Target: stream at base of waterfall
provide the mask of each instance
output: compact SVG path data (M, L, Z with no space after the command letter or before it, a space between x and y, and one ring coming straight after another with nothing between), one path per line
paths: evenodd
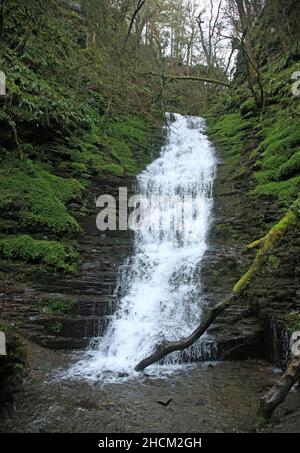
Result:
M26 380L22 391L11 408L0 415L0 432L42 432L127 433L195 433L248 432L253 430L257 415L259 397L279 378L277 372L267 363L260 361L199 363L195 366L186 365L170 374L161 376L147 376L142 374L112 383L101 380L93 383L84 379L69 380L52 377L55 369L67 370L78 361L79 352L75 354L49 350L30 343L29 348L30 373ZM293 412L300 404L300 392L293 391L277 412L282 417L286 412L290 413L289 423L282 428L292 431L298 429L297 419L293 419ZM172 400L167 407L161 404ZM275 413L275 424L278 419Z

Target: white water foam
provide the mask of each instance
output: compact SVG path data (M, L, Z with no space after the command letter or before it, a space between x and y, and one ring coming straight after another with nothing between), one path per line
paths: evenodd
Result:
M137 192L151 198L155 195L164 196L197 196L199 216L185 220L182 231L169 230L160 232L149 229L135 233L135 254L121 272L119 282L124 295L104 337L94 340L92 345L83 358L70 369L68 375L74 378L83 378L95 381L109 379L121 374L134 375L134 368L138 362L150 354L158 342L165 338L169 340L177 339L189 335L199 323L204 302L201 297L201 283L199 279L199 270L203 256L207 248L206 240L211 219L212 201L212 188L216 164L214 151L205 133L204 119L176 114L168 114L172 121L167 133L168 137L167 143L161 151L161 155L138 176L137 185ZM169 372L180 363L182 355L174 353L166 359L165 366L153 365L150 370ZM161 219L169 215L171 206L167 205L159 206Z

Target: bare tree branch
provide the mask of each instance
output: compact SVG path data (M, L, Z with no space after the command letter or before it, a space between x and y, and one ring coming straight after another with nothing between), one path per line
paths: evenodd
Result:
M175 80L180 80L195 81L213 84L220 85L229 88L232 86L230 84L220 80L211 79L203 77L191 76L180 76L154 73L152 72L148 72L146 73L141 73L138 75L150 75L155 77L159 77L166 80L166 82L169 82Z
M139 12L144 5L146 1L147 0L138 0L137 6L136 7L131 18L130 24L128 30L127 35L124 42L123 48L123 52L124 52L127 44L127 42L131 33L132 28L135 20Z
M206 332L209 327L220 314L225 311L228 306L232 305L235 300L235 296L232 295L224 301L214 306L208 313L204 320L200 324L194 332L188 337L184 339L178 341L168 342L164 342L157 346L153 354L143 360L135 367L135 371L141 371L152 364L160 360L171 353L177 351L182 351L189 347L193 344Z

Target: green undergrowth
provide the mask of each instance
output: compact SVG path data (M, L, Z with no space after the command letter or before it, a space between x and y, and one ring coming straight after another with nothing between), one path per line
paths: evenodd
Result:
M252 192L256 195L266 195L276 198L283 203L291 203L297 196L300 190L300 127L299 120L278 107L277 109L268 108L259 125L259 129L262 140L258 148L252 152L251 157L255 159L255 163L252 167L256 184L256 186Z
M43 299L38 302L36 306L38 310L39 313L43 315L66 314L70 314L72 311L75 304L75 301L70 299L65 299L50 297L52 298Z
M263 72L266 86L267 98L266 106L262 112L256 112L253 101L246 89L236 88L230 99L224 98L208 121L209 133L220 151L226 165L231 165L236 173L242 164L250 176L252 189L249 194L254 197L266 196L278 201L281 206L290 206L297 197L300 191L300 143L299 98L293 96L291 77L293 73L300 69L300 64L296 63L287 68L282 68L283 62L279 59L275 68L270 68ZM271 73L272 69L279 74Z
M0 251L3 258L10 260L24 261L30 263L42 263L48 268L59 271L76 272L79 262L79 255L74 246L69 244L65 244L61 242L50 240L37 240L28 235L20 235L18 236L10 236L0 239Z
M244 148L243 137L245 136L246 132L250 126L250 122L246 120L241 117L240 113L228 113L220 116L216 122L215 119L209 118L208 122L209 124L209 135L212 136L215 142L223 153L226 158L241 154Z
M79 134L71 136L68 140L68 147L72 150L70 162L65 161L62 165L70 166L73 171L82 176L89 177L89 173L102 175L109 174L120 176L121 175L134 175L141 171L149 161L148 145L150 134L150 125L145 118L132 116L126 116L115 119L105 120L96 124L88 131L81 130Z

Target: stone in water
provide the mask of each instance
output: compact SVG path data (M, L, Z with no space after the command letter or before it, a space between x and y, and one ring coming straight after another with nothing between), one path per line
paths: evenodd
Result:
M296 357L300 358L300 331L295 331L297 332L294 332L291 339L292 347L291 349L292 351L293 356Z
M6 355L6 338L4 333L2 332L0 332L0 356L2 355Z
M6 77L4 72L0 70L0 96L5 96L6 94Z

